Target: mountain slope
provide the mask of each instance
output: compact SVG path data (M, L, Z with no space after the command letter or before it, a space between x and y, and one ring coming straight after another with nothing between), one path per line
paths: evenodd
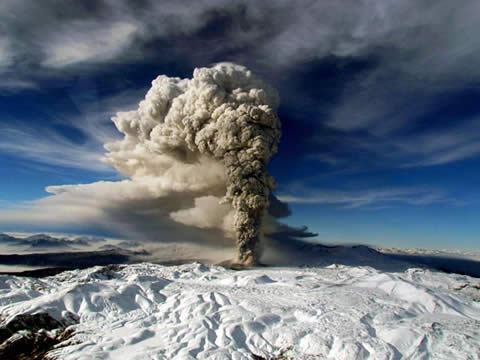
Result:
M44 279L20 278L12 276L0 276L0 311L5 325L19 314L47 313L57 320L65 322L74 317L79 321L66 330L75 332L68 345L49 352L61 359L251 359L271 358L280 352L293 359L398 359L402 358L478 359L480 339L480 283L477 279L462 275L441 273L413 267L402 272L384 272L368 266L350 266L262 268L240 271L194 264L168 267L146 263L93 268L66 272Z

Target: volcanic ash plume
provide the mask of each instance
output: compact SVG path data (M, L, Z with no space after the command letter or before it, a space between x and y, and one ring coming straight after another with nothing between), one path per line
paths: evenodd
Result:
M238 65L222 63L210 68L194 69L193 79L170 78L161 75L152 82L152 87L136 111L118 113L113 120L117 128L126 136L120 141L105 145L108 151L105 160L133 180L148 178L160 178L166 182L186 182L192 190L197 186L204 192L195 200L196 209L181 210L170 215L173 220L201 227L201 223L188 217L202 212L221 211L223 220L215 223L227 233L233 231L238 247L238 261L245 264L252 264L258 260L262 218L268 206L269 193L275 187L273 178L266 173L266 166L271 156L276 152L280 136L280 122L277 115L278 97L276 91L259 80L246 68ZM219 165L224 169L223 173L212 180L208 173L214 174ZM212 199L216 199L216 208L212 209ZM204 174L196 174L188 169L204 172ZM219 189L223 198L218 197Z

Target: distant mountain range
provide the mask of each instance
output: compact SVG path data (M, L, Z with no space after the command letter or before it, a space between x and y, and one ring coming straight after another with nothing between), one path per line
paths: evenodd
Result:
M72 269L79 268L84 268L99 265L118 264L122 264L134 262L139 262L138 258L150 254L145 251L133 251L122 249L111 249L113 250L93 251L69 252L54 253L50 252L44 253L22 254L16 254L0 255L0 264L7 265L17 265L41 267L60 267Z
M115 245L102 243L107 243L106 239L89 236L65 237L67 236L53 236L45 234L36 234L29 236L23 237L0 233L0 245L9 249L8 253L2 254L0 250L0 265L15 266L27 266L51 268L61 268L68 269L83 268L98 265L119 264L142 261L143 257L150 254L144 250L133 251L133 249L139 247L141 244L135 241L117 241ZM94 245L101 244L100 247Z
M106 241L102 238L91 237L85 236L81 236L73 238L61 237L55 237L44 234L37 234L23 238L1 233L0 236L0 244L6 244L10 246L28 247L35 249L68 249L80 246L81 247L87 247L94 243L102 242Z

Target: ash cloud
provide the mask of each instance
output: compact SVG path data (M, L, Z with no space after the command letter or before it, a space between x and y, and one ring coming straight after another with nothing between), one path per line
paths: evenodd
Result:
M277 109L279 101L277 92L242 66L229 63L221 63L209 68L196 68L191 79L171 78L163 75L156 78L146 96L136 110L118 113L112 120L124 137L119 141L107 143L104 160L128 179L120 181L102 181L90 184L51 186L46 190L54 195L36 201L23 208L10 210L0 214L0 222L17 221L54 225L63 224L67 226L82 224L92 227L114 228L124 236L141 240L146 238L164 242L194 242L201 244L230 247L236 244L238 261L244 264L255 264L261 256L260 242L266 230L271 234L278 225L276 218L289 215L289 209L271 194L276 184L266 170L270 157L276 153L281 132ZM269 206L273 214L265 216Z
M134 180L144 181L149 184L153 181L192 189L202 188L205 192L204 196L195 197L195 207L171 213L170 218L187 225L224 229L228 236L232 228L238 247L238 260L243 263L255 263L259 256L258 244L263 215L269 204L269 193L275 187L273 178L266 173L266 166L271 156L276 153L280 135L280 122L276 112L279 100L276 91L257 78L247 69L238 65L223 63L210 68L195 69L192 80L160 76L152 82L152 87L136 111L119 113L113 120L118 130L125 135L124 139L106 145L107 153L104 160ZM217 172L217 176L207 176L213 172Z

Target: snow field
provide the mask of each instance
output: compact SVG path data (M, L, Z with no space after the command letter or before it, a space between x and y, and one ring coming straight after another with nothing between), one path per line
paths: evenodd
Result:
M37 279L0 276L0 312L6 323L17 314L47 312L57 319L78 318L78 323L72 326L76 334L65 346L49 352L60 359L252 359L252 353L269 359L282 351L294 359L480 359L480 304L477 299L479 282L477 278L413 268L399 273L382 272L370 267L352 267L340 265L302 268L262 268L240 271L229 270L219 267L194 264L170 267L144 263L132 265L122 265L117 268L101 267L65 272L49 278Z

